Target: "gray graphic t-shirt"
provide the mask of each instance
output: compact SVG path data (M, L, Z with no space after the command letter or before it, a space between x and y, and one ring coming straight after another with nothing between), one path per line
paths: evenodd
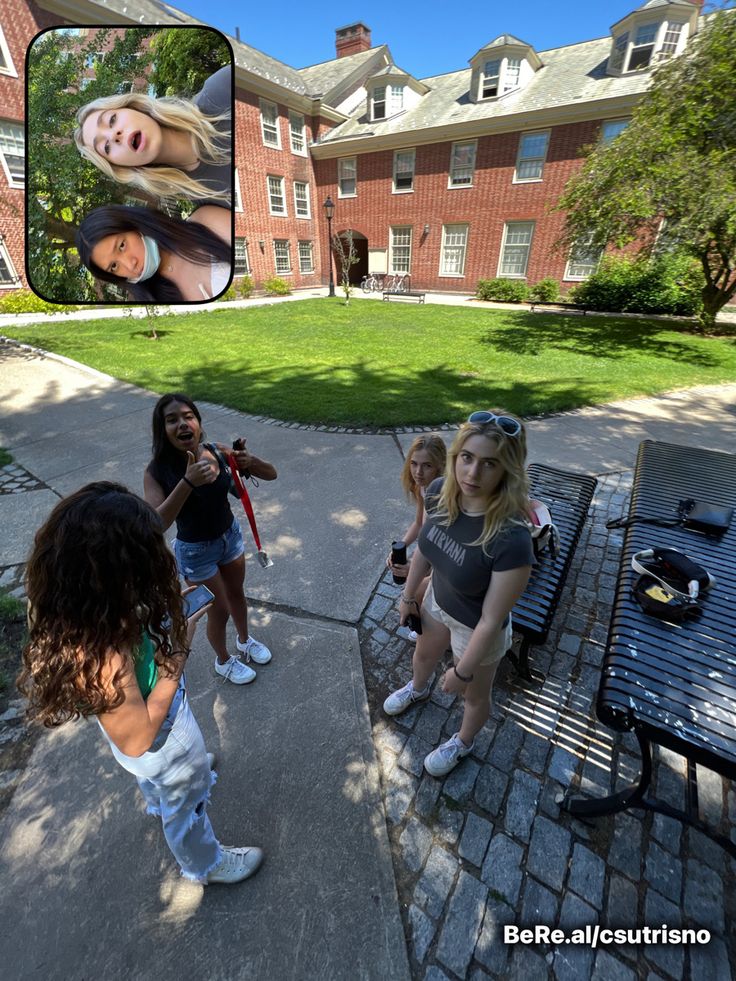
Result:
M427 517L418 536L418 545L423 555L432 565L432 580L435 599L442 610L470 628L475 628L481 616L482 606L494 569L499 572L535 564L530 532L524 525L511 524L494 537L484 547L469 544L479 539L483 528L483 516L461 513L451 526L441 525L433 515L443 483L443 477L430 484L426 496Z

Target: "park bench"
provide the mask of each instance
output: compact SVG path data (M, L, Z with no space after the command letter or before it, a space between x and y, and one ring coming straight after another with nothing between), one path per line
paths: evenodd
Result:
M560 542L556 557L547 549L541 555L524 592L512 611L514 633L522 634L522 642L518 656L512 651L506 652L518 674L526 681L544 682L543 674L529 666L529 653L531 646L545 643L552 624L597 483L593 477L571 473L540 464L531 464L528 469L532 497L537 498L548 506L559 532Z
M553 307L580 311L584 317L587 312L587 308L578 304L573 302L553 301L535 301L530 304L530 312L535 312L535 309L539 307Z
M635 733L643 759L638 782L602 799L591 800L569 797L561 802L562 808L577 816L590 818L634 808L659 812L699 829L736 856L736 844L698 819L696 765L700 764L730 780L736 779L736 537L734 522L721 538L709 538L682 527L663 527L634 521L626 528L620 567L597 702L597 718L613 730ZM640 444L628 517L675 517L680 499L692 498L722 507L732 507L736 490L736 455L651 441ZM630 593L636 575L631 566L632 555L641 550L660 546L678 548L706 568L716 579L716 585L702 598L702 613L675 626L644 613ZM686 758L686 811L646 795L652 778L652 742Z
M389 301L391 298L402 299L416 300L420 303L424 303L426 294L422 291L412 290L398 291L400 290L384 290L382 295L383 301Z

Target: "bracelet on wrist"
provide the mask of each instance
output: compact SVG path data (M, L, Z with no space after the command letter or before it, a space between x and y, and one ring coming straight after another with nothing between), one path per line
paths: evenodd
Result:
M181 479L192 489L195 489L195 485L184 475Z
M457 678L464 683L468 683L472 681L474 677L472 673L468 676L464 676L458 672L456 667L453 663L453 671Z
M181 649L177 650L173 650L172 653L173 656L179 655L183 655L184 662L186 661L191 653L191 649Z
M408 598L406 597L402 594L400 597L400 601L409 604L417 604L417 602L416 598Z

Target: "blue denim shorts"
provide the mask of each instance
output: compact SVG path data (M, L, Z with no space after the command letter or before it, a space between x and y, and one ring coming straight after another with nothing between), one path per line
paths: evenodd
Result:
M214 540L198 542L185 542L174 539L174 550L180 574L191 582L202 582L216 575L220 566L228 564L244 554L244 542L238 521L234 518L231 526L225 533Z

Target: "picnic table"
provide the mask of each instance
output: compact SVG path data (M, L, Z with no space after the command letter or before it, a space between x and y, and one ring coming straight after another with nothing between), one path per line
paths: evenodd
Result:
M662 813L701 830L736 856L736 845L726 836L702 823L698 814L696 765L701 765L733 781L736 777L736 526L734 521L720 538L707 537L680 526L666 527L634 522L626 530L596 708L598 719L613 730L634 732L640 745L642 764L639 781L605 798L593 800L567 797L560 806L574 815L589 818L636 808ZM723 507L733 507L736 494L736 455L646 440L640 445L633 484L629 517L674 517L681 499L691 498ZM630 566L633 553L658 546L678 548L704 567L716 578L716 585L702 597L702 613L676 625L644 613L630 592L637 575ZM665 747L686 758L686 811L647 795L652 776L651 744Z

